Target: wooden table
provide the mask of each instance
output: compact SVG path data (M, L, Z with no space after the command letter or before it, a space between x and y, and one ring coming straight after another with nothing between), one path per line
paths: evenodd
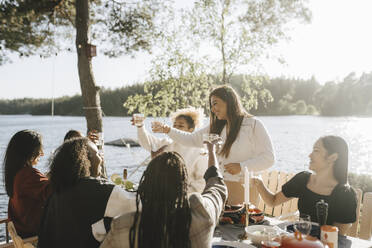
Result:
M228 224L217 227L217 232L215 232L215 236L212 241L212 245L222 245L239 248L257 248L258 246L253 245L251 241L247 240L239 241L238 239L238 235L244 233L244 228ZM343 236L339 235L339 243L338 248L372 248L372 241L365 240L348 236ZM271 218L267 218L271 225L277 225L284 222Z

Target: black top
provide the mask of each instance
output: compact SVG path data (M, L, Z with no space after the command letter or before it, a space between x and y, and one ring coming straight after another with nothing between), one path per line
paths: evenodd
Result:
M294 197L299 198L298 203L298 207L300 214L309 214L312 222L318 222L316 212L316 202L322 199L328 203L328 213L327 224L332 226L334 222L347 224L345 223L355 223L356 217L357 199L355 191L349 186L340 184L335 187L330 195L321 195L313 192L307 188L307 184L310 177L311 173L303 171L297 174L289 181L282 186L282 192L287 198Z
M220 172L216 166L210 166L206 171L203 177L204 177L204 178L207 184L208 179L214 177L218 177L223 179L223 175Z
M93 237L91 225L103 218L105 213L107 202L115 185L109 184L103 180L92 178L84 178L75 186L58 194L55 192L50 198L45 209L41 222L41 226L39 236L38 247L43 248L57 248L61 247L78 248L92 248L97 247L101 244Z

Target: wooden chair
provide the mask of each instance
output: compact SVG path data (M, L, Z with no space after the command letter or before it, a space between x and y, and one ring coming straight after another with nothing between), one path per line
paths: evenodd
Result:
M5 228L6 238L5 236L6 240L5 239L6 243L9 243L9 235L8 228L8 224L10 220L11 219L6 218L4 219L0 219L0 224L5 224Z
M361 189L357 188L355 190L357 194L357 199L356 220L349 229L347 233L348 236L357 237L358 237L358 230L360 219L360 212L362 197L362 193L363 193Z
M14 225L13 222L10 221L8 224L8 229L11 239L12 237L13 242L13 246L16 248L35 248L35 245L34 247L33 243L37 243L38 237L36 236L25 239L22 239L17 233Z
M251 187L250 196L251 201L255 205L260 209L264 211L264 213L277 217L283 215L287 215L291 213L295 213L298 210L297 205L298 199L293 199L277 206L273 208L265 204L254 187ZM266 171L261 174L264 183L267 188L272 192L276 192L281 190L281 186L292 178L295 174L283 172L284 171Z
M372 227L372 192L367 192L363 194L363 199L360 216L360 228L358 237L362 239L366 239L367 240L371 239Z

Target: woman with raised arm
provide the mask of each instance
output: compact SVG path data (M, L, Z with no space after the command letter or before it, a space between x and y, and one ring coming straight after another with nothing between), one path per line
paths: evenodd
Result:
M126 214L114 219L111 224L111 229L100 248L137 248L160 247L195 248L210 248L214 230L224 205L227 195L227 189L222 178L222 174L219 171L214 146L208 142L208 168L204 175L206 185L202 193L187 194L188 177L185 164L181 156L174 152L164 152L153 159L149 164L141 177L137 193L137 209L135 212Z
M48 201L41 221L38 244L39 248L57 248L68 247L72 248L91 247L98 247L103 239L106 233L105 227L109 227L110 218L135 210L135 204L134 197L130 197L130 194L119 187L109 183L105 180L100 178L91 177L91 170L95 175L99 171L102 160L96 145L87 138L75 138L66 140L56 151L50 166L50 180L55 190Z
M203 147L203 134L208 133L218 134L222 139L224 143L222 147L217 154L220 166L224 171L224 177L229 193L228 204L241 204L244 200L244 195L243 176L246 167L249 171L261 171L270 168L274 163L274 152L270 137L261 121L246 112L242 106L238 94L229 86L224 85L214 89L209 96L210 112L210 125L194 133L189 133L178 130L162 123L156 123L153 129L154 132L166 133L170 138L176 142L186 146Z
M168 138L159 138L149 133L145 128L142 121L142 125L137 126L139 144L145 149L151 152L152 158L159 154L166 151L174 151L178 153L183 157L189 177L188 193L196 192L200 192L204 189L205 183L203 176L207 168L207 157L202 155L203 151L201 148L193 147L187 147ZM191 133L201 126L203 119L203 113L202 109L198 109L191 107L183 109L180 109L170 115L171 120L174 128Z
M328 213L327 224L337 226L340 234L345 235L348 229L356 219L356 209L357 205L356 192L347 184L348 166L348 148L347 144L341 137L335 136L325 136L317 140L313 147L313 152L309 155L310 161L309 169L313 172L304 171L295 175L292 179L282 186L282 190L274 194L266 188L261 179L257 178L253 179L253 184L257 187L258 191L265 203L271 206L275 206L287 201L294 197L298 198L298 207L300 214L305 214L310 215L312 221L317 223L316 207L316 203L323 199L328 205Z
M23 130L16 133L11 139L9 143L5 154L3 172L5 183L6 192L9 197L8 210L8 217L14 224L18 234L23 238L25 238L37 235L39 229L40 221L44 205L52 192L52 187L47 177L34 167L38 164L40 157L44 155L42 144L42 138L40 134L31 130Z

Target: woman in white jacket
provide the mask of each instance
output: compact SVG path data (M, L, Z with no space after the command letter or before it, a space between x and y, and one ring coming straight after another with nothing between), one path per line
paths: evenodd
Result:
M187 133L170 127L163 123L155 123L153 130L155 132L166 133L170 138L176 142L187 146L198 147L203 147L203 133L212 133L219 134L224 142L224 144L218 152L218 159L224 173L225 182L228 188L228 204L238 204L244 202L244 189L243 182L245 168L255 172L262 171L269 168L273 165L275 160L273 148L271 140L262 122L246 112L242 106L238 94L229 86L224 85L214 89L210 94L209 98L210 110L210 125L207 126L194 133Z
M193 147L187 147L168 138L159 138L149 133L142 123L137 129L139 144L145 149L151 152L152 157L153 157L162 152L169 151L169 152L174 151L180 154L184 159L189 179L188 193L197 192L201 193L205 186L205 181L203 176L207 168L207 156L203 155L203 151L201 148ZM197 109L190 107L191 108L180 109L170 115L171 120L173 124L173 128L186 132L191 133L202 124L203 113L202 109Z

